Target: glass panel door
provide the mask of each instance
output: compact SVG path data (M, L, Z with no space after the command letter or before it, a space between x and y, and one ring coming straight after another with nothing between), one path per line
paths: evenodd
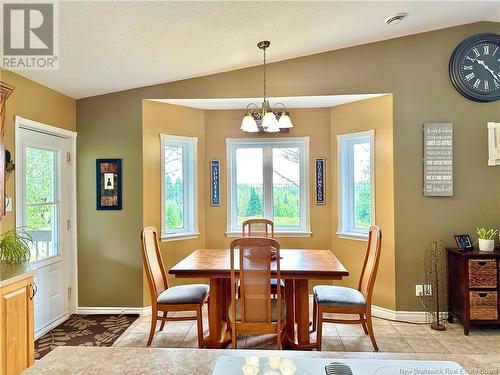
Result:
M39 261L54 256L59 255L58 233L59 229L59 217L58 166L58 151L49 150L27 146L25 149L25 219L24 224L26 231L33 237L33 243L31 247L31 261Z

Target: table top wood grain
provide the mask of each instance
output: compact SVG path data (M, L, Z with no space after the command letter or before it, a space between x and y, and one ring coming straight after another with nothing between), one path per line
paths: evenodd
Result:
M280 249L281 258L280 263L282 279L340 279L350 274L330 250L296 249ZM194 278L198 277L215 278L230 278L230 254L229 249L198 249L182 260L169 270L169 274L172 274L180 278ZM235 259L235 263L237 266L239 262Z

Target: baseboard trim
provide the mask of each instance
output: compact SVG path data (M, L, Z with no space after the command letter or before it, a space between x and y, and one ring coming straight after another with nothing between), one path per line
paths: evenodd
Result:
M104 314L131 314L146 315L151 313L151 306L147 307L78 307L76 311L77 314L87 315Z
M57 319L51 323L35 332L34 335L34 339L36 340L42 336L46 333L53 329L65 321L69 318L70 314L65 314L65 315Z
M376 305L372 305L372 315L379 318L397 321L416 323L428 323L426 311L398 311L389 309ZM146 307L78 307L76 313L85 315L102 314L130 314L147 315L151 314L152 309L151 305ZM446 318L448 313L442 313L442 318Z

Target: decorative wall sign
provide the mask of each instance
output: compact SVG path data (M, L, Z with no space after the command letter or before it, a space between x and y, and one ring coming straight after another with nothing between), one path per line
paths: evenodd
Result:
M488 160L488 165L493 166L497 165L500 166L500 123L488 122L487 126L488 128L488 150L489 148L488 155L489 155Z
M453 196L453 123L426 123L424 126L424 196Z
M220 161L218 160L211 160L211 205L214 206L219 206L220 204Z
M121 187L122 183L121 178L121 159L96 159L96 172L97 210L122 210L122 191Z
M325 189L325 158L315 158L315 170L316 192L316 205L326 204Z

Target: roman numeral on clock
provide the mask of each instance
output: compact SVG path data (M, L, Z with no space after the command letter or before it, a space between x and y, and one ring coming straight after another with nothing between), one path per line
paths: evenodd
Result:
M483 53L484 55L488 55L489 53L489 45L484 45L483 48Z
M473 52L475 53L476 57L479 57L480 55L478 48L473 48Z
M467 80L468 81L472 80L475 76L475 75L474 73L470 73L465 76L465 77Z
M485 90L489 90L489 82L490 81L486 80L484 82L484 88Z
M473 86L476 90L479 86L481 81L480 79L476 79L475 83L474 84Z

